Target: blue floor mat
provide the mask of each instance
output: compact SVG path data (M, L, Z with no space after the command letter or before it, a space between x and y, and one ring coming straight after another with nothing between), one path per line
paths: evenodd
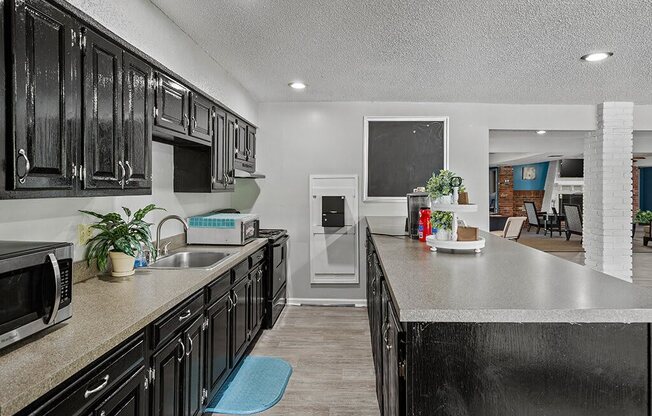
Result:
M292 366L287 362L279 358L256 356L246 356L207 407L205 413L235 414L242 415L259 413L272 407L282 398L292 373Z

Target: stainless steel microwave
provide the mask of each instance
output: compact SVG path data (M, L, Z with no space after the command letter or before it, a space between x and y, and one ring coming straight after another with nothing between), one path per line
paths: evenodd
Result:
M72 275L73 245L68 243L24 242L14 241L0 241L0 349L65 320L72 316Z

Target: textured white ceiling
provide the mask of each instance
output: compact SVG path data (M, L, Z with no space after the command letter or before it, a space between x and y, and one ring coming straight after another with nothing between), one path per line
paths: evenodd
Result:
M192 0L151 0L261 101L410 101L577 104L593 104L604 101L625 100L641 104L652 104L652 0L384 0ZM601 50L614 51L614 57L598 65L578 60L583 54ZM310 86L302 92L292 91L286 83L302 79Z

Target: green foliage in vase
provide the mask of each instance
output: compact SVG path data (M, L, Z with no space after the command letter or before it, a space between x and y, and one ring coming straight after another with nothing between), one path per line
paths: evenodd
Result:
M430 198L434 200L442 196L449 195L453 194L453 188L451 185L451 178L459 176L453 172L449 170L441 170L438 174L433 173L432 177L428 181L426 185L426 191L429 195ZM465 192L465 188L463 184L459 189L459 192Z
M640 224L649 224L652 220L652 211L644 210L640 210L636 213L635 220L636 222Z
M433 229L442 230L448 230L448 231L452 230L453 217L453 213L451 212L437 211L433 211L431 215L431 224Z
M106 271L110 251L121 252L134 257L143 245L156 255L152 242L150 227L153 223L144 222L144 217L153 210L165 210L150 204L132 214L130 209L123 207L123 211L126 215L126 221L119 213L113 212L106 214L101 214L91 211L81 210L79 211L99 219L89 227L98 231L87 243L86 258L90 265L91 260L96 260L99 270Z

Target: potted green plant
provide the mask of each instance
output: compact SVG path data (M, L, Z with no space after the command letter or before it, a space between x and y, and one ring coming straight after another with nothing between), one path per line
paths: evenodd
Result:
M109 257L111 259L112 269L112 276L120 277L134 275L134 267L135 257L138 253L142 245L156 255L152 242L150 227L153 223L144 222L144 218L150 211L163 209L151 204L132 213L130 209L123 207L126 217L126 221L119 213L113 212L106 214L101 214L91 211L81 210L79 211L99 219L89 227L98 231L87 243L86 258L89 263L95 260L100 271L106 271Z
M436 238L439 240L450 240L450 232L452 231L453 217L453 212L433 211L431 215L431 221L432 229L435 230L436 228Z
M636 213L635 218L635 222L639 224L650 224L651 221L652 223L652 211L644 210L640 210Z
M426 192L428 192L429 196L434 203L447 204L453 203L452 202L453 187L451 185L451 179L458 176L453 172L449 170L442 170L437 174L433 173L433 174L426 184ZM463 185L459 187L459 192L466 192Z

